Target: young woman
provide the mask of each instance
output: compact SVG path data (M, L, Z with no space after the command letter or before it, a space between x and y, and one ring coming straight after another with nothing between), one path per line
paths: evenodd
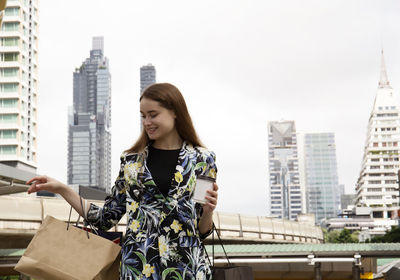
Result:
M215 154L205 148L200 141L194 128L183 97L176 87L167 83L150 85L144 92L140 99L140 110L142 115L143 131L136 143L122 154L120 170L111 194L106 200L102 208L90 203L83 213L79 196L66 185L46 176L37 176L26 183L30 185L28 193L45 190L62 195L74 208L82 216L94 226L107 231L117 223L126 212L128 219L126 237L122 247L122 257L120 271L120 279L175 279L196 280L211 279L211 273L201 241L212 231L212 215L217 203L217 193L218 187L214 182L213 189L208 191L207 203L203 205L195 204L191 198L198 175L204 175L215 179L217 170L215 163Z

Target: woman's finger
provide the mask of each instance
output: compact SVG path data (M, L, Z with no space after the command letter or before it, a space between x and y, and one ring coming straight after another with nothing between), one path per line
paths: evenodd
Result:
M207 194L213 197L217 197L216 198L218 197L218 193L215 191L207 190Z
M47 181L47 177L45 176L36 176L34 177L25 183L28 185L32 183L33 182L38 181L42 181L46 182Z
M217 183L214 182L213 186L213 190L216 191L218 191L219 187L218 187Z
M217 198L208 196L206 196L206 199L208 199L208 201L212 203L214 205L218 204L217 203Z

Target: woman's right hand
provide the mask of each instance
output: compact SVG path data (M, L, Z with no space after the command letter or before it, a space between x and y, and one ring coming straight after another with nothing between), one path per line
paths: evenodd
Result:
M40 191L48 191L52 193L60 194L67 186L64 184L54 179L47 176L37 176L33 178L26 182L27 185L32 184L29 188L27 192L28 192L28 194Z

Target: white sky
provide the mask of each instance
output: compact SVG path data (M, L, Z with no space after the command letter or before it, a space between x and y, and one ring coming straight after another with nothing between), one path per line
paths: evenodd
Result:
M140 88L139 68L149 62L156 66L158 82L174 83L184 95L199 135L208 148L216 152L219 171L220 200L217 210L255 215L267 215L268 164L267 151L267 122L273 120L295 120L298 132L334 132L336 137L339 182L345 184L347 192L353 192L360 169L368 119L376 91L380 72L380 48L384 47L389 80L396 91L400 88L400 1L340 1L316 0L312 1L260 0L179 1L175 0L118 1L92 0L39 0L39 52L38 171L66 182L67 164L67 107L72 104L72 72L88 57L93 36L105 36L105 54L110 60L112 79L112 178L117 177L120 153L134 142L139 134L139 113L138 100Z

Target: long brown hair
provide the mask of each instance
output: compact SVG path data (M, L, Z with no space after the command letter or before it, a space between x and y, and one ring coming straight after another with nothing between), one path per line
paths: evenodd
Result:
M175 127L180 137L185 141L195 146L204 146L201 142L195 130L184 99L180 91L174 85L167 83L156 83L146 88L140 98L139 102L144 98L150 99L158 102L163 107L174 112L176 116L175 121ZM150 140L143 126L140 136L134 145L124 152L131 153L135 153L143 151L148 144Z

